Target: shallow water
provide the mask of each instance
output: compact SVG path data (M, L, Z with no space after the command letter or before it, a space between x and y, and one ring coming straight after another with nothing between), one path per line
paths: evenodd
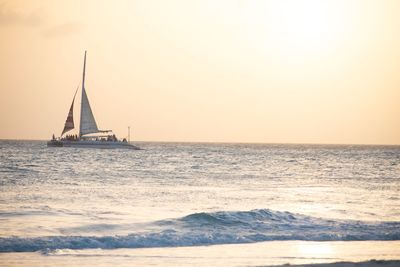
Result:
M103 250L99 249L73 250L68 249L40 252L18 253L0 253L0 261L6 266L78 266L82 267L89 266L203 266L258 266L292 264L325 263L348 261L366 261L372 259L391 260L400 258L400 241L349 241L321 242L299 241L271 241L266 242L247 244L223 245L187 247L152 248L134 249L125 249Z
M343 240L400 240L400 146L362 146L250 144L219 144L139 143L144 150L137 151L66 148L47 148L44 142L22 141L0 141L0 251L7 252L21 251L30 252L37 251L44 258L51 256L42 252L71 249L79 254L86 249L128 248L133 253L139 248L161 247L159 251L182 246L199 246L203 245L252 243L259 247L261 241L284 240L332 241ZM248 265L260 264L250 261Z

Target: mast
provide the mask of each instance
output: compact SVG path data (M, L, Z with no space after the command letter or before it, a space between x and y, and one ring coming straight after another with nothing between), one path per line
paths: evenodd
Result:
M81 109L80 118L80 122L79 137L83 136L82 135L82 116L83 112L82 111L84 107L83 106L83 101L82 101L84 97L85 86L85 76L86 60L86 55L87 51L85 49L84 60L83 71L82 86L81 103Z
M82 85L82 89L81 106L80 123L79 136L81 137L84 135L94 133L103 132L107 132L103 130L99 130L92 111L86 91L85 84L85 80L86 58L86 50L85 52L84 61L83 72Z
M85 49L84 61L83 72L82 87L82 88L86 88L84 87L85 81L85 75L86 61L86 55L87 51Z

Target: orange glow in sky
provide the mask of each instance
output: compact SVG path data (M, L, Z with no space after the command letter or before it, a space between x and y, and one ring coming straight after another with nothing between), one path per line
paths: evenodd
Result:
M171 141L319 143L400 144L400 16L400 1L339 0L335 1L301 0L251 1L228 0L224 1L106 1L0 0L0 139L47 139L61 132L76 87L81 81L84 50L88 50L86 88L99 128L112 129L120 137L127 136L127 127L132 126L132 140Z

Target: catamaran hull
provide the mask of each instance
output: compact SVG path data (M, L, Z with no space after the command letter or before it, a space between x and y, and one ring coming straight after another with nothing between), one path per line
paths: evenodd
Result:
M113 149L119 149L117 148L126 149L130 149L139 150L140 148L136 146L126 142L112 141L89 141L91 140L85 141L78 141L56 140L52 140L47 142L47 146L50 147L66 147L87 148L92 148Z

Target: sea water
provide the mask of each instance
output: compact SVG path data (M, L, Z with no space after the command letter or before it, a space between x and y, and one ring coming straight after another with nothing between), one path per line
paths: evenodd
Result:
M330 262L342 260L400 259L400 146L257 144L161 143L139 143L143 150L136 151L113 149L47 148L44 141L0 141L0 264L28 266L65 265L107 265L116 261L122 264L171 266L184 264L199 265L261 265L291 263Z

